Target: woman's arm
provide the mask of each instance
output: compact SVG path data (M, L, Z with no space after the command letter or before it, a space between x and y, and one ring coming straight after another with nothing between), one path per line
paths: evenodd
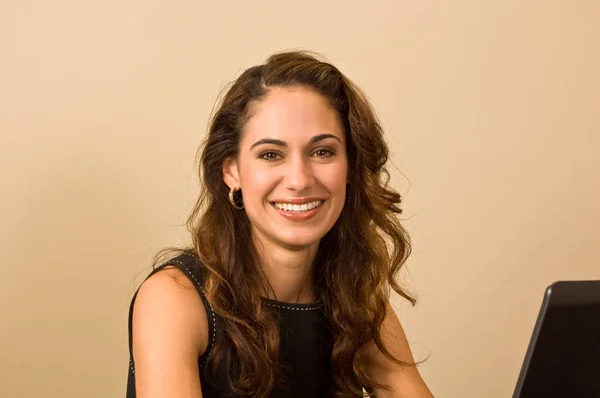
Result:
M390 391L379 389L375 389L375 398L433 398L432 394L426 385L419 372L415 366L398 365L387 358L382 354L374 343L368 348L371 360L367 365L367 369L370 376L380 383L390 385L393 389ZM415 363L411 352L403 329L392 307L388 303L387 314L381 329L381 336L384 345L391 354L396 358L404 362Z
M208 326L205 308L197 291L192 283L182 272L175 268L168 268L158 272L143 283L138 293L134 306L132 328L136 386L136 394L138 398L165 398L169 397L188 398L197 398L202 397L198 365L198 358L206 349L208 341Z

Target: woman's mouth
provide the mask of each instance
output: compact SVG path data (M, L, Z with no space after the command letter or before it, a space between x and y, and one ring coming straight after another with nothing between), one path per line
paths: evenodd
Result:
M318 200L302 203L271 202L271 205L277 210L279 214L285 217L290 220L296 221L300 221L305 220L313 216L318 212L325 201L323 200Z
M301 204L297 204L277 202L273 202L272 205L278 209L283 211L294 212L299 212L299 213L308 211L319 207L323 204L324 200L317 200Z

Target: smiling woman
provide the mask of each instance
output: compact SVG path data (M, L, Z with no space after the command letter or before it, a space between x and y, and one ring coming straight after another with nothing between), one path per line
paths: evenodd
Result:
M164 250L157 256L154 270L133 298L130 311L130 364L127 397L219 397L230 396L289 397L362 396L364 391L378 397L432 397L416 367L401 326L389 304L391 289L414 303L394 279L410 252L408 238L398 219L400 195L387 186L387 146L373 110L358 87L333 66L308 53L292 52L271 55L265 64L247 69L228 90L215 114L201 152L200 175L203 189L188 222L193 243L189 248Z
M277 251L279 247L296 248L302 251L316 252L320 240L333 226L339 217L345 202L348 166L345 141L344 127L336 111L332 109L325 97L306 87L273 87L261 101L252 105L250 111L252 115L243 128L237 156L226 159L224 170L224 181L230 187L241 187L245 209L257 241L269 252Z

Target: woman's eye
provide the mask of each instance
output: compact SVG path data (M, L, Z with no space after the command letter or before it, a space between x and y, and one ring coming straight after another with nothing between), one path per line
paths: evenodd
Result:
M264 152L258 157L260 158L267 161L275 161L280 159L280 155L274 152Z
M314 152L314 154L318 157L322 158L326 158L334 155L335 153L335 152L329 149L328 149L322 148L324 149L319 149Z

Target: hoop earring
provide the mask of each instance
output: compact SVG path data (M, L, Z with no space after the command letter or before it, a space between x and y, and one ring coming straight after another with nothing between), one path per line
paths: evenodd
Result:
M241 191L241 188L236 187L232 187L229 192L229 200L233 207L239 210L240 210L244 208L243 201L241 206L238 206L236 202L234 197L234 193L238 191Z

